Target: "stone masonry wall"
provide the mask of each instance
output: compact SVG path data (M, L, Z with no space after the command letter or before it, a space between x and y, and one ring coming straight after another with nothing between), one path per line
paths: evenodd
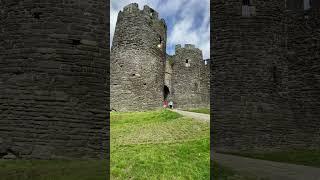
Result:
M200 80L199 91L201 99L201 107L210 107L210 61L211 63L210 59L207 59L207 64L203 63L201 63L200 68Z
M69 157L80 158L101 158L106 157L108 140L107 133L108 126L107 121L109 117L106 105L108 103L106 78L108 77L108 57L109 47L107 40L107 1L94 0L42 1L0 0L0 158L11 153L19 158L65 158Z
M174 56L168 55L166 57L166 63L165 67L166 65L165 72L165 80L164 85L168 87L169 89L169 93L166 100L168 101L172 100L173 102L172 91L172 75L173 71L172 67L174 59Z
M138 4L134 3L128 5L119 13L116 26L111 53L111 109L118 111L131 111L153 109L162 107L164 83L165 63L166 55L165 51L166 43L166 25L163 19L161 20L158 19L158 13L146 5L143 10L138 9Z
M302 1L295 3L301 6L295 9L289 6L286 15L287 21L287 57L289 73L289 87L290 107L293 113L293 117L292 121L299 127L299 136L296 136L297 144L309 148L319 148L320 140L320 92L320 68L319 64L320 54L320 7L313 3L310 10L304 10ZM316 3L316 0L311 2Z
M288 126L290 114L288 110L288 100L284 92L286 83L285 74L281 74L286 67L282 63L282 59L281 42L278 41L277 36L282 30L281 8L285 8L281 1L256 1L251 5L255 6L256 11L254 16L246 17L242 15L242 1L236 0L232 0L227 2L218 0L212 3L213 29L213 54L212 73L213 81L211 85L213 89L211 98L214 129L214 137L215 148L224 151L257 150L271 148L278 148L275 146L282 146L282 139L284 134L292 134L291 130L297 128Z
M309 142L305 140L315 138L320 126L316 119L319 119L319 109L318 98L319 86L315 85L318 81L319 71L315 61L318 57L316 46L310 42L318 41L319 37L317 32L319 28L318 15L314 16L307 21L313 25L306 31L303 23L294 17L291 21L287 13L285 1L264 1L256 0L251 3L252 14L243 13L242 1L232 0L227 2L218 0L211 3L213 20L212 24L213 60L211 74L212 78L211 87L212 92L211 101L213 123L212 123L214 142L214 148L218 151L262 151L293 148L320 147L314 142Z

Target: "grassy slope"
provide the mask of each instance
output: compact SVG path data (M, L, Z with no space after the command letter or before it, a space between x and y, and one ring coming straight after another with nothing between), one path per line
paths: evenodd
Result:
M190 179L210 179L210 159L209 124L206 122L201 122L182 117L178 114L170 111L160 111L156 112L143 112L121 113L111 113L111 179ZM256 180L256 178L241 175L227 168L214 163L214 179L223 180Z
M111 175L112 179L202 179L209 179L210 171L210 167L209 127L209 123L194 121L190 119L182 117L175 113L167 110L165 111L143 112L123 113L111 113Z
M196 112L197 113L210 114L210 109L208 108L200 108L196 109L188 109L185 111Z

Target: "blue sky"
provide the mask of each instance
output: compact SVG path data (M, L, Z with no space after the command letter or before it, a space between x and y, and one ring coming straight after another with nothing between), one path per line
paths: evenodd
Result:
M131 3L138 3L141 10L144 5L148 5L159 13L160 18L165 19L168 29L167 48L167 54L174 54L174 48L175 44L195 44L197 48L201 49L203 53L204 59L210 59L210 17L209 0L111 0L110 19L110 38L112 42L114 32L118 13L125 6Z

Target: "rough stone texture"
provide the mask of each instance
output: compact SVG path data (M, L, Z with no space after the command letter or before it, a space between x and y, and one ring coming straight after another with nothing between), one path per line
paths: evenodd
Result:
M166 57L165 74L165 79L164 83L167 88L168 88L168 93L164 92L164 96L167 98L164 98L168 101L172 100L173 102L172 91L172 77L173 71L172 67L174 60L174 56L168 55Z
M181 47L181 45L176 45L176 51L173 57L172 76L172 93L174 105L177 108L184 108L182 109L190 108L209 107L209 75L209 66L205 66L202 55L202 51L194 46L195 45L186 44L185 47Z
M299 136L295 138L304 145L310 148L320 148L320 78L320 66L319 62L320 58L320 10L319 1L312 1L311 10L304 11L302 6L297 9L289 9L286 12L287 28L287 52L288 74L289 104L293 114L292 120L297 125ZM297 1L298 5L303 3Z
M109 84L107 84L109 46L107 42L107 1L93 0L84 0L78 1L74 0L62 1L58 0L42 1L0 0L0 139L12 143L0 143L1 154L8 158L15 156L19 158L92 158L102 158L107 156L108 146L108 128L107 119L109 118L107 108L108 99L107 95Z
M200 71L200 80L199 91L201 99L201 103L200 101L202 107L206 107L206 108L210 106L210 70L210 66L211 62L210 59L206 59L204 63L201 62Z
M164 80L165 64L166 54L165 50L166 44L166 25L163 19L159 20L157 12L147 6L144 6L143 10L138 9L138 4L134 3L126 6L123 10L119 12L111 51L111 109L118 111L129 111L153 109L162 107L163 98ZM161 48L157 46L161 44Z
M248 17L242 17L242 1L234 0L227 1L217 0L211 2L212 29L213 60L211 74L212 78L211 85L211 112L213 119L212 128L214 148L220 151L241 151L272 150L290 148L309 148L314 147L319 148L319 110L319 67L316 63L319 58L319 14L314 10L307 22L312 23L311 28L306 28L302 13L299 17L294 17L286 8L285 1L266 1L258 0L252 1L251 5L255 7L255 15Z

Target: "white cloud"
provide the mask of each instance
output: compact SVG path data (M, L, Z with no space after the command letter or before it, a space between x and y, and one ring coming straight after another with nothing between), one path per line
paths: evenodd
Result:
M123 7L131 3L138 3L141 10L144 5L148 5L154 9L159 12L159 16L167 20L174 22L173 27L168 27L168 37L167 41L170 46L177 44L194 44L203 51L204 59L210 58L210 27L209 23L210 19L209 14L209 4L210 4L209 0L112 0L111 3L110 16L110 37L111 41L112 41L116 23L118 12L123 9ZM205 18L199 21L199 15Z

